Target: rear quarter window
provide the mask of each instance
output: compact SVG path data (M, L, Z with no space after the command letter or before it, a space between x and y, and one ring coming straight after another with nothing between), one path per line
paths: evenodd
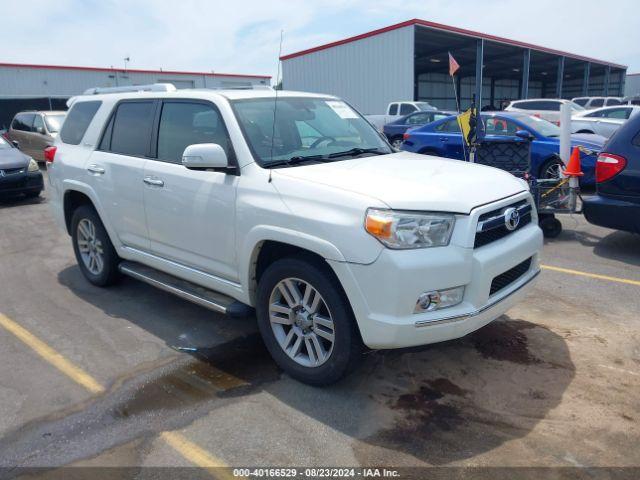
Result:
M87 130L97 111L102 103L101 101L88 101L86 102L78 102L73 105L64 122L60 134L60 138L64 143L74 145L79 145Z

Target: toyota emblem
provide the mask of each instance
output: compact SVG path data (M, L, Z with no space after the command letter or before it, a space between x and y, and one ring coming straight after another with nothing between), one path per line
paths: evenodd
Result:
M514 208L510 208L505 211L504 216L505 226L507 230L512 231L516 229L518 225L520 220L520 216L518 210Z

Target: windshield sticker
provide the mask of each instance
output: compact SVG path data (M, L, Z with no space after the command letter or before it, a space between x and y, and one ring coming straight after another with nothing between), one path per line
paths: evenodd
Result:
M326 101L327 105L340 117L344 119L358 118L358 116L348 105L341 101Z

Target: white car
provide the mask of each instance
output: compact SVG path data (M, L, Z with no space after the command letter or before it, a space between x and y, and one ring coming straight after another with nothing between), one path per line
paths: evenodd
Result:
M572 99L573 102L579 105L588 110L590 110L607 106L615 106L624 104L623 98L617 97L603 97L577 97Z
M627 105L607 107L581 112L572 117L572 133L589 133L601 135L608 138L623 124L631 117L637 115L640 111L640 106Z
M549 121L557 125L560 123L560 108L562 104L570 104L572 109L573 114L584 111L584 108L572 101L560 99L546 99L532 99L512 101L505 109L507 111L520 111Z
M260 331L273 358L291 376L312 384L327 384L341 378L357 362L362 344L374 349L398 348L439 342L464 336L499 317L530 291L538 274L542 239L535 208L526 184L508 173L490 167L393 150L362 116L338 98L317 94L278 91L266 90L182 90L100 94L75 97L56 145L47 150L51 203L57 221L70 235L79 267L88 281L99 286L110 285L123 273L216 311L240 316L255 310Z

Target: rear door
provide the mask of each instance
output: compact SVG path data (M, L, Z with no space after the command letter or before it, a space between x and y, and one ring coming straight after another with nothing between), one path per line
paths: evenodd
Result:
M19 149L28 155L32 155L32 150L30 142L31 131L33 127L33 123L35 115L32 113L20 113L15 116L11 126L10 137L12 141L17 141L19 144Z
M454 159L463 160L465 159L465 152L463 148L463 143L462 134L457 121L457 118L453 118L438 126L435 132L437 136L437 140L440 145L440 149L445 157Z
M145 251L149 251L149 242L144 209L144 165L150 154L151 144L151 132L156 109L159 102L155 100L123 100L116 105L103 133L98 149L94 151L86 167L91 184L101 200L105 211L120 240L124 245Z
M236 189L239 176L223 171L198 171L188 169L181 164L182 155L186 147L193 144L214 143L221 145L231 163L235 163L235 156L225 124L217 107L210 102L197 100L171 100L162 101L154 129L154 158L147 161L144 170L144 199L151 251L156 255L189 267L230 280L238 280L235 251L235 207Z

